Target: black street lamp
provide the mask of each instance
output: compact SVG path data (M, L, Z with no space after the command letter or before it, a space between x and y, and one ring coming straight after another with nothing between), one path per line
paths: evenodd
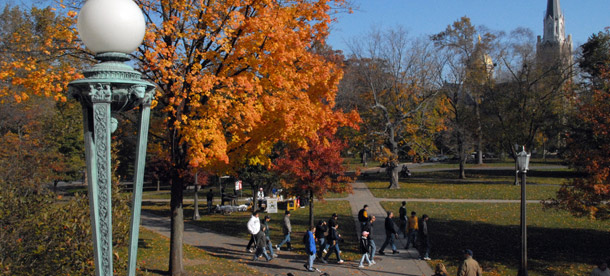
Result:
M521 152L517 153L516 158L518 171L521 173L521 216L520 220L521 230L521 264L519 272L520 276L528 276L527 267L527 243L526 202L526 173L528 169L530 158L530 154L525 151L525 147L523 147Z

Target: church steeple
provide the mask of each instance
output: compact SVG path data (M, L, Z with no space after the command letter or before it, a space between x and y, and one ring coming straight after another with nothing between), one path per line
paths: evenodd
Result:
M559 3L559 0L548 0L547 3L546 17L550 17L557 18L560 16L561 11Z
M547 0L547 8L544 20L543 18L544 24L543 43L559 44L563 44L565 40L565 24L563 15L560 8L559 0Z
M564 16L561 10L559 0L547 0L547 9L543 19L544 27L543 36L538 36L537 47L537 55L539 61L549 64L557 63L568 64L572 64L572 59L571 55L572 51L572 40L571 35L565 36L565 25Z

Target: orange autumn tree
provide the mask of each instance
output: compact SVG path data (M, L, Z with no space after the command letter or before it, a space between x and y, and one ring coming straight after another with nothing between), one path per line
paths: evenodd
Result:
M315 43L323 42L328 33L328 26L332 19L332 7L344 7L344 0L298 0L294 1L264 0L203 1L185 0L159 1L138 0L148 21L148 30L138 56L140 66L145 75L158 86L156 115L164 121L163 137L172 166L171 179L171 229L170 274L182 275L183 189L186 175L195 168L220 174L231 173L245 164L268 164L272 146L280 140L293 145L306 145L308 138L315 138L319 129L333 121L346 120L343 114L333 110L336 87L343 73L339 68L310 49Z
M10 100L18 102L26 100L32 95L41 95L52 98L58 101L66 101L65 92L69 81L83 77L77 72L81 71L79 66L84 64L76 55L83 52L76 41L75 20L76 12L68 12L67 16L58 15L53 8L38 8L34 7L29 11L25 11L18 7L13 7L6 5L3 11L0 20L2 27L2 42L0 42L0 104Z

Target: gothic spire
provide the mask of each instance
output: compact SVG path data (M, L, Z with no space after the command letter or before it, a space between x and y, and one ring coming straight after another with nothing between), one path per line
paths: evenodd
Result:
M555 19L557 19L560 17L561 11L560 7L559 0L549 0L547 1L547 5L546 16L544 17L549 17L549 16Z

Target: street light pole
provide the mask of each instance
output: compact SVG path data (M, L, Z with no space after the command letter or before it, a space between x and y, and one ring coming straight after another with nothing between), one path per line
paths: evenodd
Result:
M129 275L135 275L145 157L146 153L151 102L154 94L154 85L141 79L141 74L125 63L130 59L129 54L137 49L141 43L145 32L145 20L139 7L131 0L88 0L83 6L79 14L77 24L80 37L89 50L95 53L95 58L100 62L83 72L85 78L69 82L69 94L82 104L89 201L94 249L95 271L96 275L110 276L115 274L113 268L112 240L111 169L111 134L117 127L118 121L113 118L112 114L138 108L138 137L135 162L129 256Z
M527 267L527 232L526 209L526 175L528 168L529 164L530 154L525 152L525 147L523 147L522 151L517 154L517 164L518 170L521 174L521 215L520 221L521 231L521 263L519 273L520 276L528 276Z
M524 170L521 174L521 216L520 220L521 228L521 271L520 276L528 276L527 269L527 238L526 205L526 173Z

